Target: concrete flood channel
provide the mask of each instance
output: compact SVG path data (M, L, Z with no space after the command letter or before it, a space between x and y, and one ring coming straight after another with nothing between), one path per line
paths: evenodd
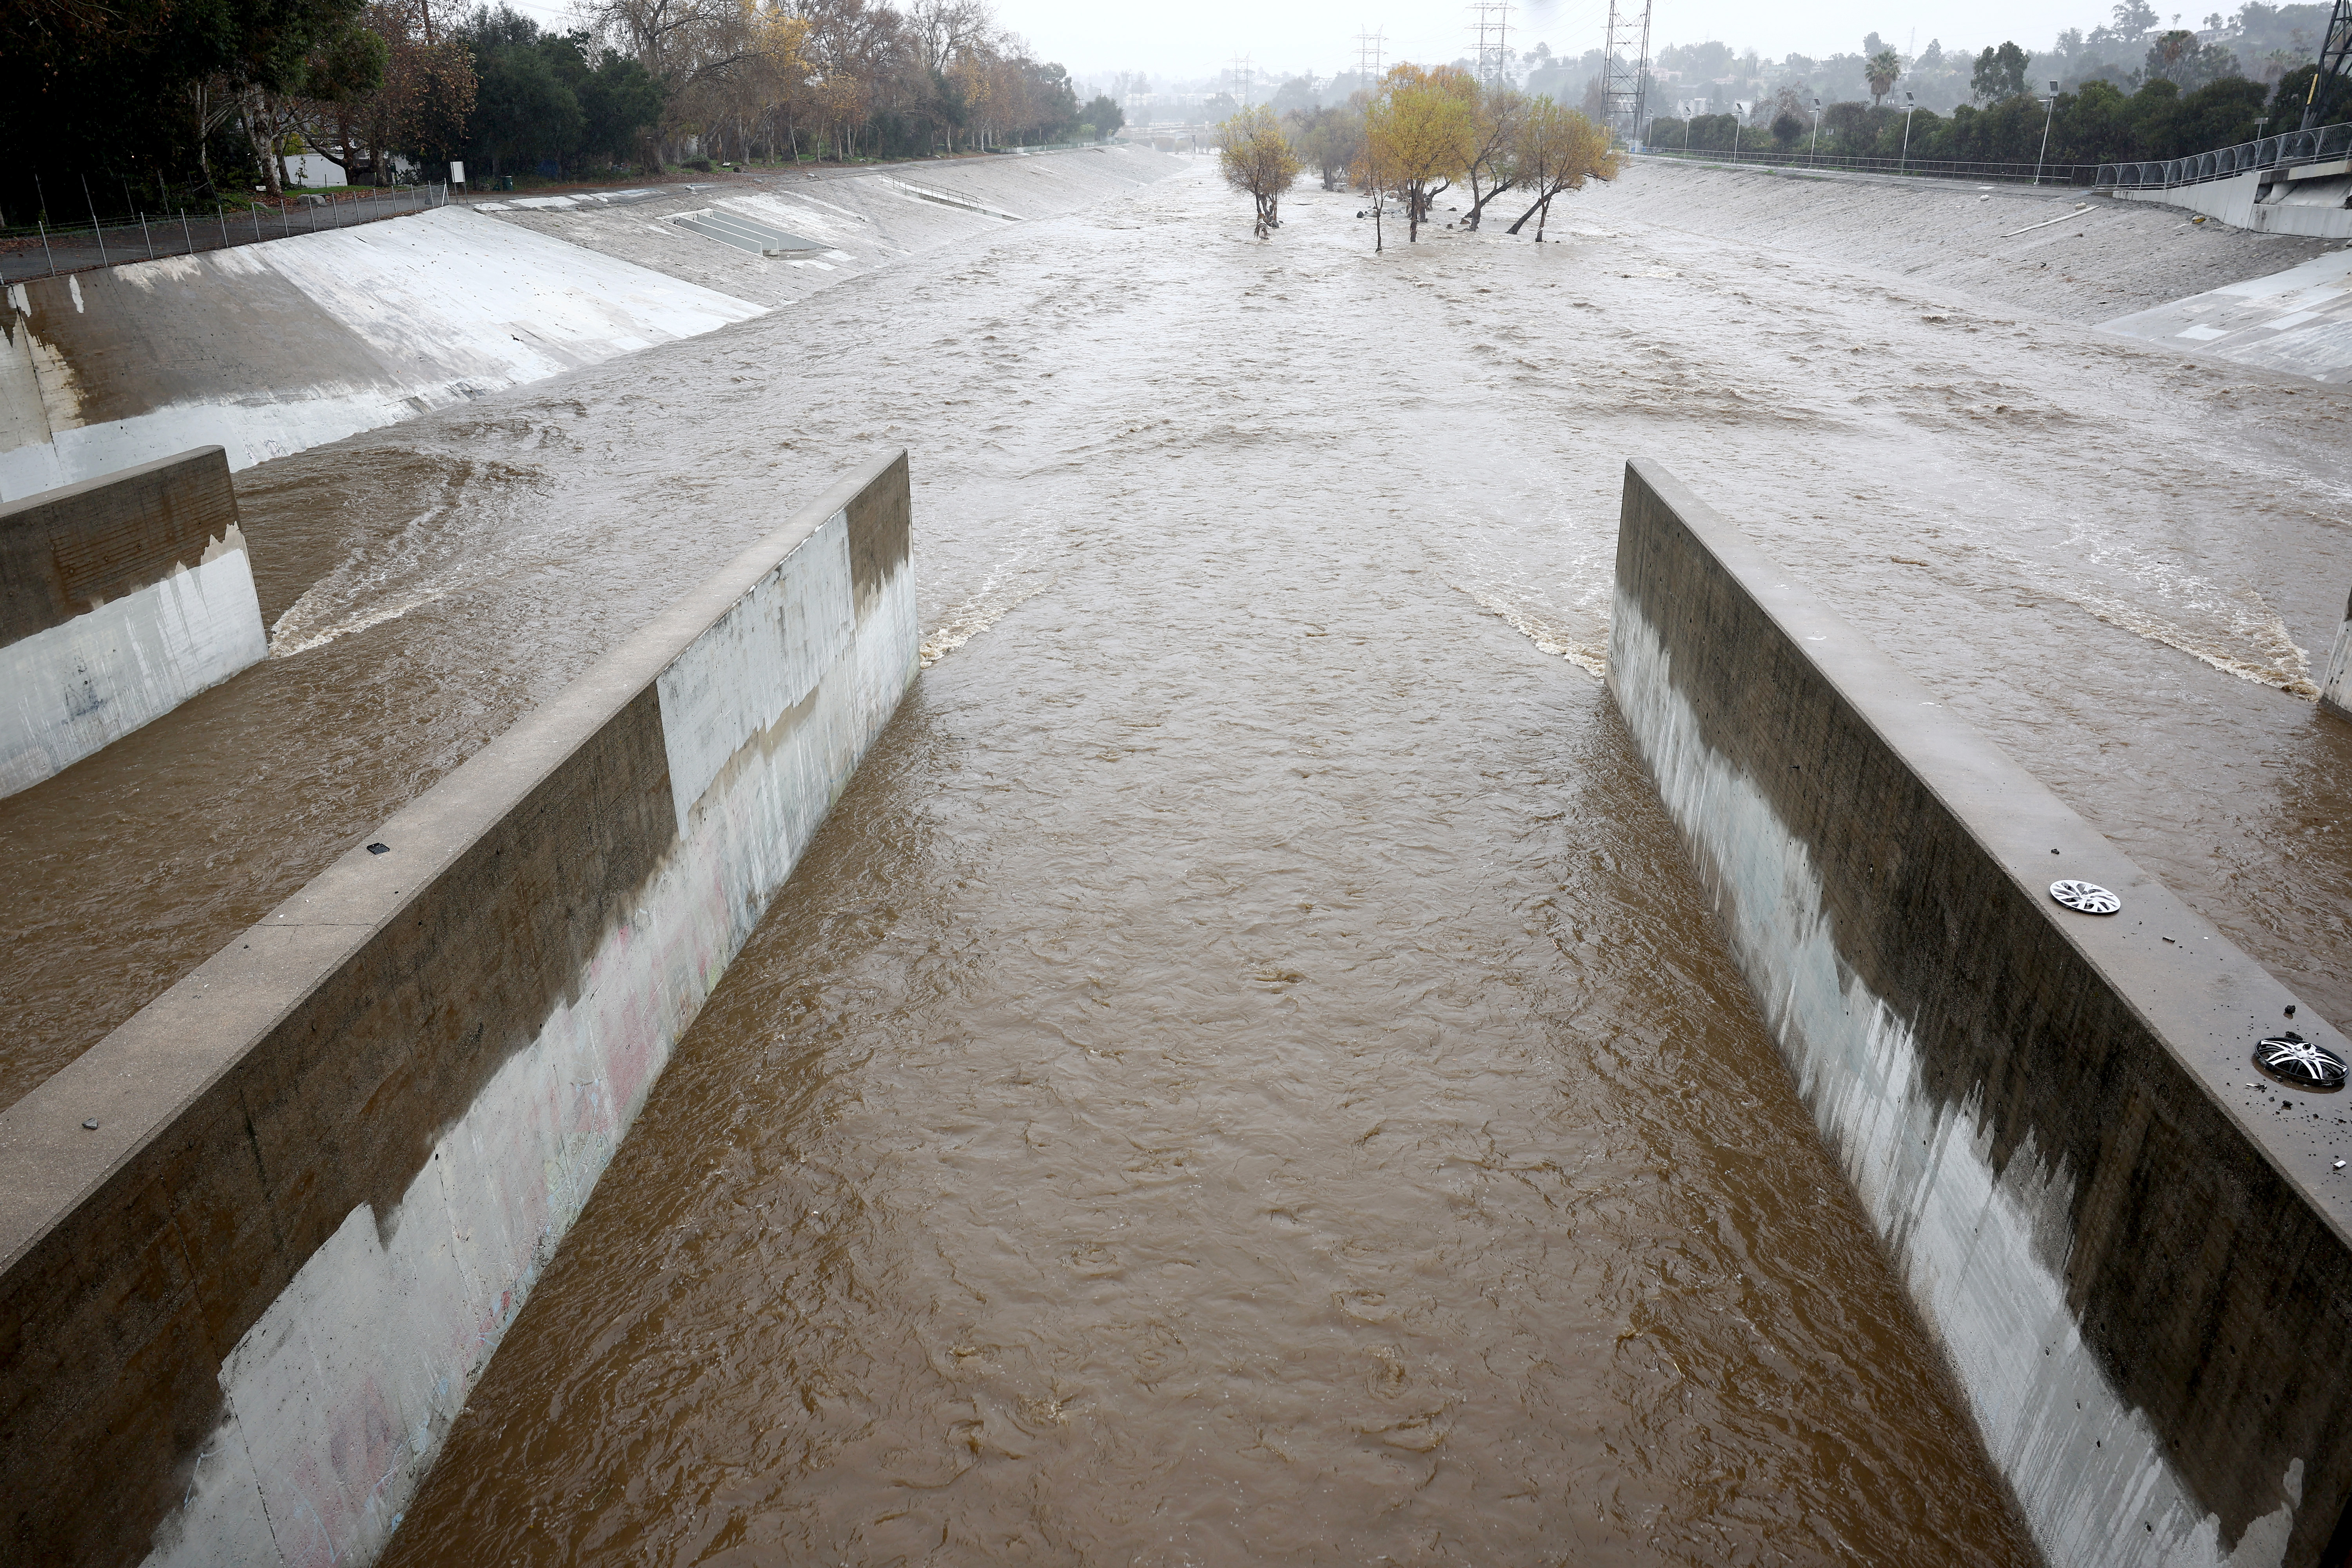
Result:
M1557 247L1446 232L1375 259L1348 196L1302 193L1266 247L1207 182L1187 176L841 281L777 312L247 469L237 483L256 578L281 654L0 808L10 883L7 1098L18 1099L848 468L908 447L927 668L691 1029L483 1375L383 1553L385 1563L901 1561L2032 1562L2036 1549L1953 1381L1757 1010L1636 744L1604 689L1622 459L1656 453L1949 708L1998 742L2323 1016L2352 1017L2343 790L2352 742L2307 695L2344 595L2342 394L2101 339L2029 307L1831 266L1839 236L1709 234L1679 171L1578 198ZM2252 1524L2284 1495L2164 1542L2178 1561L2291 1560Z

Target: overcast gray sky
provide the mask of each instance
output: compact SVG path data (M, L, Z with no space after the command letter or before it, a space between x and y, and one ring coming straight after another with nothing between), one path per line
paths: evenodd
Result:
M1101 78L1117 69L1194 78L1221 68L1235 55L1252 56L1261 72L1353 68L1357 34L1370 29L1387 34L1388 59L1447 60L1471 53L1470 7L1460 0L1384 5L1374 0L1177 0L1165 4L1105 4L1100 0L996 0L1000 22L1027 38L1043 58L1059 61L1082 77ZM1759 5L1733 0L1656 0L1653 46L1717 38L1776 57L1793 51L1818 56L1857 49L1864 34L1874 29L1899 48L1936 38L1977 48L2012 37L2032 52L2045 47L2062 27L2091 27L2107 19L2110 6L2084 0L1984 0L1906 13L1874 0L1812 0L1807 4ZM1512 12L1513 43L1549 42L1556 52L1577 54L1600 45L1607 16L1607 0L1531 0Z

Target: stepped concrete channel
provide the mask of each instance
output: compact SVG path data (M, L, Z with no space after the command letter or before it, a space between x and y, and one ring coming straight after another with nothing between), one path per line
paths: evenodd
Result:
M237 508L274 655L0 806L16 919L0 972L19 1031L4 1074L12 1359L0 1425L20 1551L84 1562L1050 1560L2335 1562L2348 1487L2329 1314L2342 1314L2341 1121L2252 1069L2242 1035L2346 1015L2345 727L2318 702L2343 600L2330 388L2107 337L2009 242L2027 221L1950 209L1985 239L1898 258L1905 209L1849 194L1771 204L1681 169L1581 195L1545 247L1444 229L1375 259L1345 194L1298 193L1272 246L1177 161L1093 153L730 195L727 225L823 244L762 255L686 225L714 195L462 214L562 249L567 318L702 289L742 313L423 406L395 424L240 467ZM2114 258L2113 299L2154 305L2302 260L2158 228ZM2128 910L2085 936L2006 839L2050 836ZM2116 487L2118 451L2176 451L2193 431L2212 456ZM1639 450L1666 450L1686 482L1622 474Z

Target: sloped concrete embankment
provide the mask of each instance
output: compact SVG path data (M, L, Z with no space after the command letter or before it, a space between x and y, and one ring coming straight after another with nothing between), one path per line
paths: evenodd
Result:
M572 369L717 329L911 253L1095 203L1184 170L1185 162L1139 149L1108 148L885 170L848 178L730 182L625 205L530 197L10 286L0 329L0 500L16 499L201 445L221 445L235 469ZM772 260L673 221L713 206L790 231L823 248Z
M1808 1103L1956 1373L1988 1448L2053 1564L2303 1564L2338 1560L2352 1482L2352 1204L2336 1163L2352 1154L2344 1096L2273 1086L2251 1061L2257 1041L2289 1029L2340 1053L2347 1043L2270 976L2002 755L1954 719L1726 523L1654 467L1629 466L1618 552L1609 684L1717 905L1730 943ZM2121 911L2102 917L2060 907L2047 889L2060 877L2094 881L2120 896Z
M1036 155L940 161L821 178L789 175L737 181L695 190L669 188L653 201L619 207L563 196L517 199L476 209L577 247L765 305L778 305L927 249L984 237L1018 223L1076 212L1200 165L1144 149L1108 146ZM679 221L713 209L806 239L814 248L772 258L748 251Z
M0 507L0 796L29 788L267 656L268 642L224 452L210 447Z
M1580 223L1636 221L1816 257L1825 280L1848 281L1861 269L1922 289L1950 289L2054 320L2090 324L2296 266L2331 247L2326 240L2192 224L2189 214L2161 206L2113 202L2084 191L1787 171L1775 174L1642 159L1614 184L1580 192L1573 216Z
M380 828L268 917L0 1118L0 1457L9 1561L89 1563L366 1563L378 1552L485 1363L625 1132L682 1033L786 877L919 668L904 454L840 485Z
M2275 274L2221 288L2100 324L2101 332L2240 365L2333 384L2352 383L2352 251L2336 250Z
M235 469L501 389L759 315L760 307L450 207L373 225L11 285L0 321L0 498L17 498L200 445L221 445Z

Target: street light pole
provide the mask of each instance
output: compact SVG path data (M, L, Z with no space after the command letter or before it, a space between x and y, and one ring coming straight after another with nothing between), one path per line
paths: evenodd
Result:
M1898 174L1907 174L1907 144L1912 124L1912 116L1916 110L1916 102L1913 93L1906 90L1906 127Z
M2055 79L2050 79L2050 95L2045 118L2045 129L2040 153L2037 157L2037 166L2034 183L2037 187L2042 182L2042 166L2045 160L2051 126L2054 117L2054 108L2060 82Z
M1813 124L1809 148L1808 163L1810 167L1813 163L1817 150L1819 127L1822 110L1821 100L1815 96L1812 104Z
M1734 131L1734 139L1733 156L1735 163L1738 161L1740 130L1748 106L1736 100L1733 105Z

